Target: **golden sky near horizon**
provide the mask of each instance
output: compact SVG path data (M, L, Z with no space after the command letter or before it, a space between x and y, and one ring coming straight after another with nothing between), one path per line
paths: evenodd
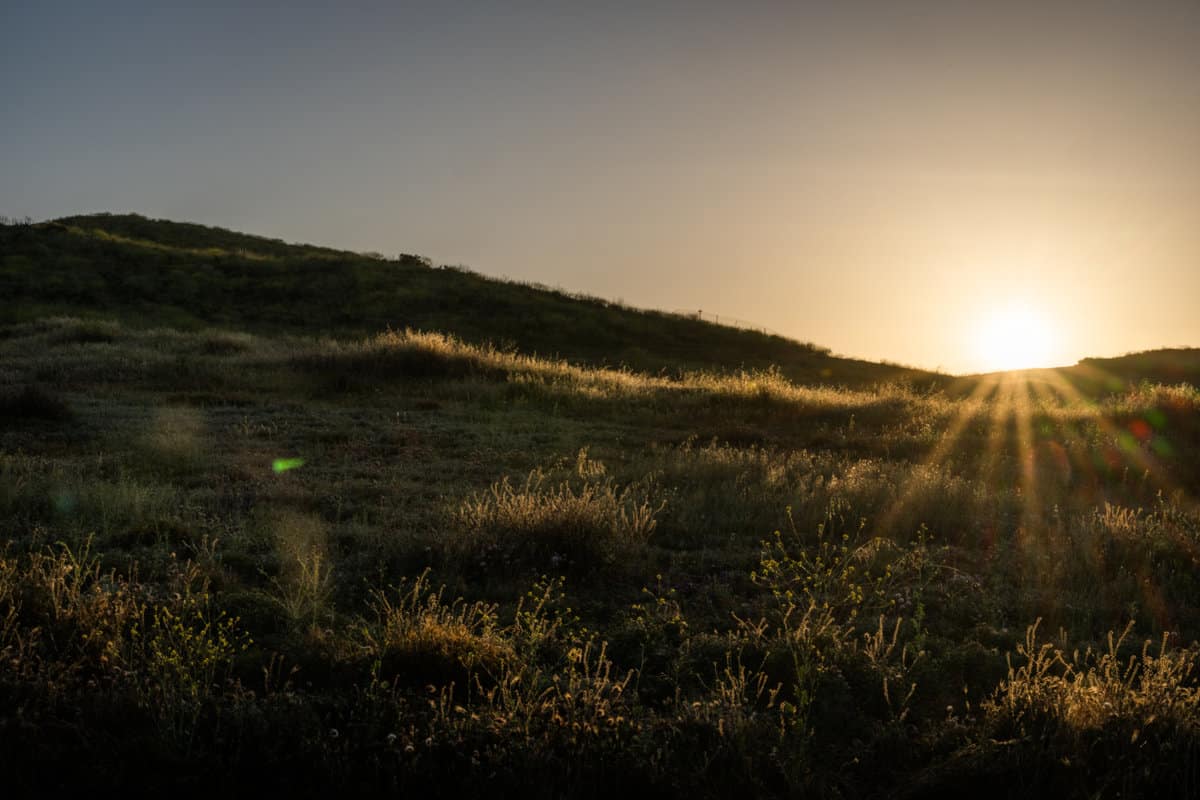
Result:
M842 3L650 3L552 7L536 4L302 4L283 16L268 6L46 3L6 11L0 31L0 65L16 75L13 121L0 129L0 213L41 218L94 211L132 211L364 251L427 253L434 260L667 310L698 310L741 318L845 354L965 373L997 367L1072 363L1081 357L1200 342L1200 16L1195 0L971 3L850 1Z

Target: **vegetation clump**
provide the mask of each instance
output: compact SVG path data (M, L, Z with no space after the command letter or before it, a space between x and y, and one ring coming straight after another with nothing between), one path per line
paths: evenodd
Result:
M491 485L487 492L476 494L464 500L454 517L459 529L449 544L450 553L485 570L529 568L579 574L599 568L613 571L645 551L667 501L653 504L647 487L637 482L620 488L605 474L603 465L588 461L585 453L580 453L579 480L550 484L545 473L535 469L518 488L505 479Z

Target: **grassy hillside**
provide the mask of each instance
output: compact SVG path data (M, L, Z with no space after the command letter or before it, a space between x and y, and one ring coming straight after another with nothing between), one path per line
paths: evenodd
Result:
M894 380L934 383L939 377L931 373L831 356L825 349L781 337L716 325L679 315L637 310L598 299L487 278L460 268L434 267L421 257L406 255L392 260L250 236L198 225L148 219L135 215L98 215L67 218L44 224L0 226L0 293L10 300L0 307L0 323L26 321L56 314L117 317L134 324L196 329L215 325L259 332L359 336L393 327L443 331L480 345L485 342L590 364L624 365L643 371L779 367L792 380L858 386Z
M227 791L268 784L308 795L341 789L591 797L631 791L694 796L1041 794L1187 796L1200 747L1200 518L1193 490L1200 478L1200 394L1191 387L1145 386L1096 402L1016 377L995 379L964 399L898 387L860 391L795 385L774 372L665 378L585 367L472 345L436 334L393 333L346 342L226 331L153 329L57 317L10 327L0 343L0 519L7 542L0 564L0 746L10 757L6 780L15 790L116 786Z
M1194 386L1200 386L1200 348L1166 348L1108 358L1086 358L1073 367L1061 370L1063 376L1084 393L1094 395L1119 393L1142 382L1170 384L1187 383Z
M829 359L815 349L407 262L382 261L133 218L107 218L112 230L83 232L74 221L4 232L4 280L26 292L0 329L0 750L11 795L113 790L229 794L604 797L1195 797L1200 770L1200 391L1166 370L1191 356L1150 354L1070 368L976 377L940 391L902 381L837 387L792 381L783 370L715 365L684 331L739 351ZM608 368L565 326L555 359L502 344L528 315L468 315L495 292L539 310L573 309L618 333L639 320L670 329L663 340L637 338L644 352L673 365L665 372ZM295 275L321 276L364 299L452 296L438 312L460 335L410 329L360 331ZM668 361L678 346L698 369Z
M1145 384L1200 386L1200 348L1166 348L1105 358L1086 357L1073 366L1022 370L1006 373L977 374L952 377L942 383L941 389L949 395L958 398L968 397L1006 376L1015 376L1041 391L1073 399L1084 398L1101 400L1134 391Z

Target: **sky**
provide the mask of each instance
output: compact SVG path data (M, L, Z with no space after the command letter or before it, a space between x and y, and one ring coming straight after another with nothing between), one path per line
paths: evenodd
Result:
M92 211L132 212L361 251L418 253L487 274L557 286L642 306L736 317L846 355L963 373L1004 365L1004 342L1019 341L1030 367L1200 341L1200 0L1056 2L651 2L326 3L0 2L0 69L7 78L0 114L0 214L44 219Z

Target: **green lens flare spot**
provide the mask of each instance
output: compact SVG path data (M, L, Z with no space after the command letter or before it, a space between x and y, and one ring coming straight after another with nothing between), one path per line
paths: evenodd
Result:
M280 474L284 472L298 468L304 465L305 461L301 458L286 458L284 459L275 459L272 463L272 469L276 474Z
M1132 433L1125 431L1119 431L1117 435L1117 441L1119 448L1127 453L1131 453L1138 450L1138 441Z
M62 491L53 495L53 504L56 511L61 514L68 514L74 511L78 501L73 493Z

